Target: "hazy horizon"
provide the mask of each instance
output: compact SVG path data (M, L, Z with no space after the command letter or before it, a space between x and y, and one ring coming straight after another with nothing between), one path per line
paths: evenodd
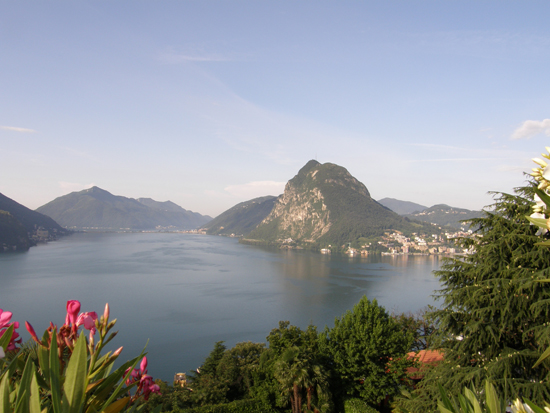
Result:
M42 3L26 1L0 3L0 49L2 73L0 80L0 192L33 210L57 197L95 185L116 195L173 202L189 210L214 217L236 204L263 195L279 195L287 183L309 159L339 164L366 185L373 199L393 198L429 206L441 203L474 210L493 203L488 191L509 191L525 182L524 172L532 170L531 158L540 156L550 137L549 88L545 74L550 58L550 30L546 21L548 2L466 1L262 2L165 1L71 2L58 0Z

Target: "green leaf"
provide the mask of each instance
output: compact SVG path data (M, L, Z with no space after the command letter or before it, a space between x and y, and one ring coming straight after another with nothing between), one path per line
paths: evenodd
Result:
M56 329L54 329L52 335L52 340L50 348L49 360L50 376L50 389L52 397L52 407L54 413L61 413L61 389L60 364L58 356L58 348L56 339L57 335Z
M47 382L48 383L48 387L50 386L49 381L50 383L50 370L49 363L50 365L49 356L49 350L39 345L37 348L38 353L39 365L43 376Z
M29 400L27 395L30 395L32 378L34 371L34 365L31 359L32 358L28 358L23 371L18 390L16 398L16 404L15 413L27 413L29 410Z
M502 407L495 389L493 385L488 381L486 381L485 384L486 404L488 408L490 413L501 413Z
M447 396L446 392L439 382L438 385L442 403L445 408L454 413L456 413L453 405L450 400Z
M12 324L4 333L0 338L0 347L2 347L4 351L7 351L7 348L11 340L12 335L14 330L14 325Z
M544 409L536 405L531 401L527 399L524 399L524 401L534 412L535 413L547 413Z
M481 407L478 400L473 391L465 387L464 392L466 397L471 403L472 404L474 413L482 413Z
M87 370L87 344L85 335L81 334L77 341L71 356L66 370L63 399L63 411L67 413L79 413L82 409L86 392Z
M30 410L29 408L30 413L41 413L40 398L40 393L35 368L33 363L32 378L30 390Z
M536 188L535 187L534 191L539 197L546 205L548 208L550 205L550 196L544 191L540 189Z
M3 412L10 412L9 396L10 392L9 391L9 387L8 383L9 381L9 377L6 373L0 382L0 410Z
M542 228L547 228L546 221L547 223L547 220L543 218L533 218L529 216L526 216L527 220L534 224L535 225Z
M550 246L550 241L543 241L535 243L535 245L540 246Z
M537 361L533 366L533 368L537 367L538 365L544 361L544 360L550 356L550 347L545 350L545 351L540 357Z

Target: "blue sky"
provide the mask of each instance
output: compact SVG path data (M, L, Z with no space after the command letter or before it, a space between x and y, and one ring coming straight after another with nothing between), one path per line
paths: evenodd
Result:
M430 206L439 202L475 210L492 203L488 191L509 191L525 182L524 173L534 166L530 160L550 145L550 27L547 21L550 5L547 1L206 1L51 1L45 2L0 2L0 192L33 209L62 195L96 185L117 195L169 200L194 211L215 216L235 204L257 196L281 194L285 184L309 159L340 164L366 185L374 199L390 197Z

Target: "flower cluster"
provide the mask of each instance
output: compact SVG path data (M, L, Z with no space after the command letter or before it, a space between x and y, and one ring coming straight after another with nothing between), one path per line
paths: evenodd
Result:
M17 349L16 345L22 342L22 340L19 335L15 330L15 329L19 328L19 322L10 322L12 315L12 313L8 311L4 311L0 308L0 336L1 338L8 328L13 325L14 329L11 339L6 350L8 351L12 351ZM4 353L3 348L1 353Z
M533 158L533 162L534 162L540 166L537 168L533 168L531 175L539 182L538 189L544 190L550 186L550 167L546 161L539 158ZM541 154L543 158L550 160L550 147L546 147L546 149L549 154Z
M134 369L128 368L125 373L126 377L131 370L131 373L126 381L127 387L134 383L137 383L137 389L133 399L138 398L142 394L147 401L151 393L160 394L160 387L153 381L152 377L147 374L147 358L143 357L139 369Z
M69 300L66 305L66 317L63 325L59 328L51 322L40 340L30 322L24 322L32 338L37 344L38 360L32 360L28 352L18 351L16 346L22 340L14 330L19 327L19 323L11 321L12 313L0 309L0 378L0 393L10 394L10 399L4 398L4 403L0 403L10 411L22 410L16 406L40 406L47 399L46 404L58 404L54 411L65 411L67 406L76 411L107 411L118 412L142 399L147 400L152 393L159 393L160 388L147 373L147 360L144 352L113 370L114 363L121 354L122 347L115 351L100 355L107 345L118 333L111 332L117 320L109 321L110 309L107 303L101 317L95 312L81 312L81 303L76 300ZM7 362L4 358L9 350L15 350L15 356L19 359L17 363ZM41 371L49 371L49 380L45 381L36 375ZM75 395L79 395L72 405L67 400ZM141 359L139 369L135 368ZM35 391L37 385L39 390Z
M549 192L550 184L550 147L546 147L546 149L549 154L541 154L544 159L538 158L531 159L539 166L537 168L533 168L531 174L537 182L537 187L535 188L534 203L535 203L532 208L533 212L528 218L531 223L539 227L539 229L535 235L542 235L547 233L550 228L550 221L547 217L547 211L550 204L550 196Z
M64 325L59 328L51 322L47 330L49 336L47 344L42 342L36 334L34 329L30 323L26 321L25 325L32 338L40 345L46 348L50 348L55 330L59 356L63 354L65 348L72 352L79 336L78 330L80 326L84 326L85 329L90 331L89 336L89 343L93 348L94 340L94 335L97 330L98 317L96 312L89 312L79 313L81 306L80 302L76 300L68 300L66 307L67 312ZM106 304L103 317L106 321L109 316L109 305Z

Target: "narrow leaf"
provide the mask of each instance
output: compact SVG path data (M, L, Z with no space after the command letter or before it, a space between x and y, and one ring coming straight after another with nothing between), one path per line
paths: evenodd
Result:
M41 413L40 404L40 393L35 369L33 364L32 374L32 378L30 390L30 404L29 409L30 413Z
M33 374L34 370L34 365L31 359L28 358L23 371L18 390L16 398L16 406L15 413L27 413L29 410L29 402L28 395L30 394L31 384Z
M545 351L533 366L534 369L536 367L541 363L547 358L550 356L550 347L548 347Z
M50 379L50 389L52 397L52 407L54 413L61 413L61 405L60 370L60 364L58 356L58 349L56 337L57 335L56 329L54 329L52 335L52 340L51 344L49 357Z
M0 410L3 412L9 412L10 410L9 397L9 386L8 384L9 380L9 376L6 374L0 382Z
M490 413L501 413L501 405L498 398L496 391L493 385L488 381L486 381L485 384L486 404L488 408Z
M103 413L117 413L121 411L128 403L130 400L130 396L123 398L116 401L111 404L106 408L103 411Z
M14 325L12 324L3 334L0 338L0 347L2 347L4 351L7 351L7 348L11 340L12 335L14 330Z
M85 334L81 334L77 341L67 367L64 387L63 402L67 404L67 405L63 410L69 413L77 413L81 411L85 396L86 391L87 369L87 346Z
M535 188L534 192L538 195L541 200L545 203L547 207L550 206L550 196L544 191L540 189L536 188Z
M527 399L524 399L524 402L532 409L534 413L547 413L544 409L536 405L531 401Z

